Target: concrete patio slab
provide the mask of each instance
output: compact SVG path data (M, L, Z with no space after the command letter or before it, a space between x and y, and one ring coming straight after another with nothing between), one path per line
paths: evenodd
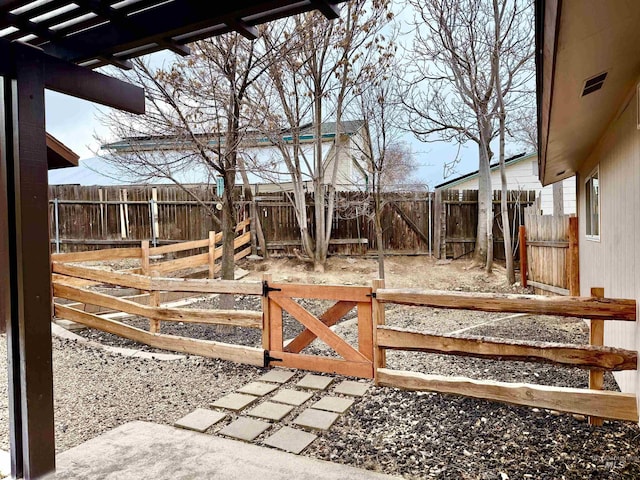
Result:
M278 388L278 385L268 383L258 382L251 382L238 390L239 393L248 394L250 395L261 396L267 395Z
M258 397L250 395L239 393L231 393L217 400L210 405L213 408L222 408L231 410L236 411L242 410L242 409L256 401Z
M324 431L328 430L339 417L339 414L313 409L306 409L294 420L294 424L307 428L315 430L320 430Z
M338 397L334 397L328 396L324 397L317 402L312 405L311 404L311 408L321 410L338 413L343 413L347 411L354 402L355 400Z
M183 417L175 422L174 426L200 432L204 432L212 426L228 416L222 412L199 408Z
M293 410L293 406L277 403L269 402L267 401L255 407L246 413L254 417L263 418L268 420L279 421L287 415Z
M279 369L273 369L264 375L258 378L258 381L275 383L284 384L293 377L297 373L292 371Z
M317 437L316 435L306 432L288 427L284 427L264 441L265 444L291 453L298 454L302 452L306 447L314 441Z
M225 427L217 433L234 438L239 440L250 441L254 440L256 438L270 427L270 423L244 417L241 417L236 420Z
M361 397L365 395L369 387L369 384L349 380L345 380L335 387L334 392L336 393L353 396Z
M229 439L146 422L130 422L58 455L56 460L58 472L56 480L85 480L90 479L113 480L147 479L162 480L191 480L196 479L219 480L244 480L248 478L258 478L262 480L280 480L288 478L299 480L380 480L397 478L305 457Z
M317 390L324 390L330 385L333 380L333 377L329 377L318 375L310 374L306 374L296 385L301 388Z
M282 403L295 406L300 406L313 397L313 393L304 392L295 390L287 389L280 389L271 399L271 401Z

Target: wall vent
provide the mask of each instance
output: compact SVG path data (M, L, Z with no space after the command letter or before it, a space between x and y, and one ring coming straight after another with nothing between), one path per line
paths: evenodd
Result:
M583 87L582 96L585 96L598 90L602 88L604 82L607 76L608 72L604 72L597 75L586 80Z

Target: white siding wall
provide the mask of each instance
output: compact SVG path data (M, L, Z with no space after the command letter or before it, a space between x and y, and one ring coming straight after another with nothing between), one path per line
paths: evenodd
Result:
M541 206L544 214L553 214L553 205L552 184L543 188L534 170L534 164L538 161L535 156L507 166L506 170L507 174L507 188L510 190L535 190L541 197ZM565 214L576 214L576 201L575 178L563 180L563 188L564 210ZM478 177L475 176L465 181L448 188L462 190L468 189L475 190L478 188ZM499 168L491 171L491 179L493 190L501 189L501 182Z
M639 247L640 223L640 132L636 127L636 100L635 95L625 110L609 127L605 136L579 171L579 212L580 286L582 295L590 295L590 287L604 287L606 297L633 298L640 302L640 251ZM585 188L584 181L597 164L599 165L601 214L600 241L587 240L585 236ZM637 322L605 322L605 344L640 351L640 329ZM628 371L615 374L621 389L626 392L640 393L640 380L638 371Z

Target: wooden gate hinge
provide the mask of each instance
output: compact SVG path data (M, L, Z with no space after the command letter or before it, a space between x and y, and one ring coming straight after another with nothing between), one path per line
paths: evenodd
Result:
M264 366L265 368L269 366L270 362L281 362L284 360L277 358L271 357L270 355L270 351L268 350L264 350Z
M277 288L271 287L268 285L268 281L264 280L262 283L262 296L264 297L268 297L269 292L274 291L279 291L283 290L281 288Z

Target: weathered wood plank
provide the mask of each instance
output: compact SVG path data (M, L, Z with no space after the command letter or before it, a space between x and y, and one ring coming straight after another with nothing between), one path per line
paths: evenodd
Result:
M636 301L632 299L615 299L584 297L552 297L533 295L528 295L458 292L411 289L382 289L377 291L377 297L378 302L428 306L440 308L462 309L492 312L528 313L546 315L570 316L608 320L617 320L636 321Z
M283 298L308 298L329 300L357 302L370 302L371 287L366 287L334 285L296 284L270 283L270 287L280 289L279 291L271 291L269 294L270 298L278 299Z
M210 293L249 295L262 295L262 287L261 282L253 281L243 281L211 279L189 279L169 278L155 277L151 279L151 285L153 290Z
M600 346L604 345L604 321L593 319L590 322L590 345ZM589 389L602 390L604 383L604 376L602 371L591 370L589 373ZM605 294L604 288L596 287L591 289L591 295L595 298L603 298ZM602 426L602 419L595 416L589 416L589 424L596 426Z
M155 334L112 320L101 318L95 315L84 312L60 305L55 305L55 313L57 317L69 320L132 340L156 348L189 354L220 359L262 367L264 363L264 350L257 348L227 344L213 341L201 340L163 334Z
M529 285L535 288L557 294L557 295L568 296L570 295L570 290L550 285L547 285L536 281L528 280L528 285Z
M372 306L371 302L362 302L357 304L358 322L358 351L365 356L369 361L373 362L374 358L373 348L374 350L373 329L374 331L372 312Z
M262 286L260 282L244 282L229 280L191 279L151 277L128 273L115 272L80 266L63 264L54 261L52 268L54 272L61 274L103 283L111 284L144 290L171 291L184 292L236 294L249 295L262 295Z
M337 323L350 311L358 304L355 302L349 302L339 301L317 318L330 328ZM294 353L298 353L312 343L317 337L312 331L305 327L305 330L289 343L285 349L287 352Z
M168 273L190 268L198 267L204 265L208 265L209 261L209 252L172 260L156 263L151 265L152 269L160 274Z
M209 246L209 239L202 240L198 240L190 241L150 248L149 255L158 255L183 251L207 247Z
M65 264L57 262L52 262L52 272L86 280L90 280L101 283L117 285L125 287L135 288L141 290L152 290L150 277L129 273L124 273L82 266Z
M373 378L373 367L371 362L356 362L327 357L314 356L301 354L296 354L285 352L273 352L272 355L279 360L270 362L270 366L279 366L320 372L337 374L362 378Z
M385 369L378 369L377 380L379 385L417 391L432 391L441 393L461 395L476 398L573 413L634 422L638 422L638 412L635 394L604 391L593 391L582 389L515 383L476 380L464 377L451 377Z
M320 321L303 307L291 299L286 297L276 298L271 297L274 302L280 305L281 308L291 314L295 319L301 323L346 360L357 362L366 362L368 359L331 330L330 328Z
M428 352L504 360L554 363L588 369L592 368L615 371L638 369L638 355L636 351L600 346L592 346L533 341L511 340L489 337L469 337L423 333L385 326L380 326L377 331L378 346L389 349Z
M51 255L51 260L54 262L69 262L106 261L116 259L137 258L141 258L141 248L114 248L110 249L106 249L82 252L64 253L56 253Z
M155 320L177 322L207 324L214 324L254 328L262 328L262 313L255 311L231 310L213 310L172 308L153 306L148 306L132 301L74 287L54 283L54 296L110 309L144 317Z

